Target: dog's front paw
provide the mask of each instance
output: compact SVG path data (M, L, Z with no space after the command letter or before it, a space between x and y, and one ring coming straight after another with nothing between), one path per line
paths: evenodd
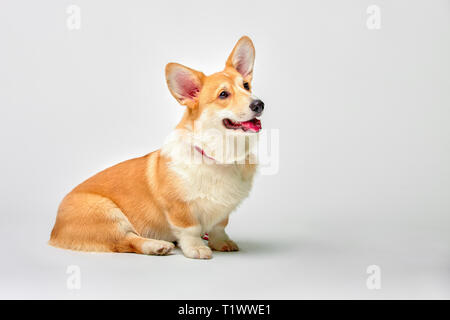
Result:
M184 255L189 258L198 259L211 259L212 257L212 252L210 248L209 247L202 245L204 246L193 246L185 248L182 249Z
M224 251L229 252L234 251L238 251L239 249L237 245L234 241L230 240L221 240L213 241L215 240L210 240L208 243L209 247L217 251Z

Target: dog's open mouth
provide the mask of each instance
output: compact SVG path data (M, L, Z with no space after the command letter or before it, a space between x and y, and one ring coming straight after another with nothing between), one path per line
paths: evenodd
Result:
M261 124L260 119L254 118L248 121L238 122L233 121L227 118L223 120L223 122L224 126L228 129L232 129L236 130L237 129L242 129L243 131L258 132L262 129Z

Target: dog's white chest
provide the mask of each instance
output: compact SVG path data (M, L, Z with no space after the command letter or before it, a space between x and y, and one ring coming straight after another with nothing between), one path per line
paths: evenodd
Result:
M205 164L173 168L182 179L182 187L185 198L184 200L189 203L193 214L199 219L205 232L228 216L237 206L243 199L247 197L252 185L252 177L244 178L239 167L234 165L222 166L224 165L203 165Z

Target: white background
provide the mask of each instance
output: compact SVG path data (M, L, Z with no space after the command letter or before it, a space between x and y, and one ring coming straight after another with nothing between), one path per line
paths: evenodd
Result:
M450 298L450 4L447 0L421 1L342 0L338 1L93 1L7 0L0 3L0 78L1 136L0 298L183 298L187 299L270 298ZM164 77L165 63L178 62L209 74L221 70L235 42L244 34L251 36L256 46L254 92L267 103L262 128L280 130L279 170L275 175L258 175L250 197L232 216L228 232L243 250L237 253L216 253L211 261L197 261L184 258L179 250L167 258L129 254L95 254L66 251L49 247L47 243L60 199L76 185L103 168L159 148L184 111L169 94ZM370 264L381 267L381 290L368 290L366 269ZM81 267L81 290L68 290L66 285L68 265ZM381 30L367 29L367 6L374 4L381 8ZM81 30L69 30L66 25L70 3L81 7Z

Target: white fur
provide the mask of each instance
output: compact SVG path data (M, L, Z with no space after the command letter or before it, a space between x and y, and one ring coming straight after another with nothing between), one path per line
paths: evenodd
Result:
M173 231L177 238L184 255L189 258L200 259L211 259L212 255L211 249L206 245L200 237L201 233L201 226L196 226L185 228L179 228L172 225Z
M162 155L167 156L170 160L170 170L173 170L181 179L181 187L184 195L184 199L189 205L191 210L201 224L202 232L208 232L217 224L226 218L240 203L243 199L247 197L252 185L252 177L243 177L241 165L235 164L222 164L203 158L206 162L194 163L187 157L193 152L200 153L197 151L192 151L191 141L192 137L187 137L185 132L176 130L166 142L162 149Z
M158 254L162 255L166 254L171 251L174 247L174 244L163 240L147 239L142 245L141 249L144 254Z
M222 251L235 251L239 250L239 249L236 243L230 239L229 238L224 229L224 225L216 225L209 233L209 245L212 249Z

